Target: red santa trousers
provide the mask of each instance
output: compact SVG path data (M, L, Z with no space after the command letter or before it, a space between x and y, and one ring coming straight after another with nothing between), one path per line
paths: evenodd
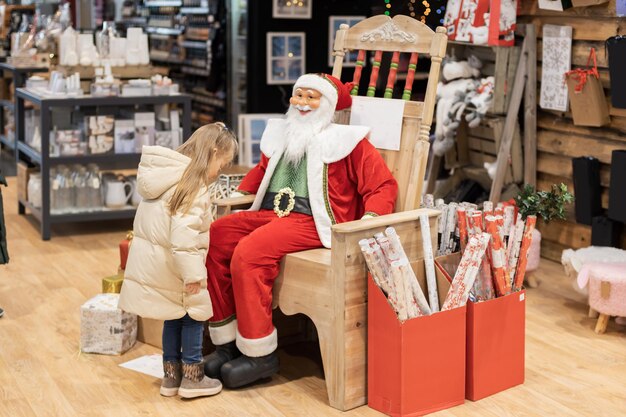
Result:
M276 349L277 339L276 331L272 323L272 288L279 271L279 264L284 255L294 252L322 247L312 216L299 213L292 213L286 217L280 218L271 210L262 210L257 212L245 211L226 216L212 223L210 231L210 241L207 259L208 287L212 302L214 315L209 321L209 330L213 343L218 345L237 340L237 346L243 354L255 357L267 355Z

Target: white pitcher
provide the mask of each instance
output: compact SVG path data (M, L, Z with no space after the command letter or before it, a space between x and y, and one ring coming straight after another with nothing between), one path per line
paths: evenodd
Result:
M111 208L122 208L127 205L128 202L134 191L135 187L131 182L127 181L121 181L117 180L115 181L109 181L107 185L106 191L105 202L106 207Z
M131 204L135 207L137 207L142 200L142 198L140 194L139 193L137 186L137 180L136 176L130 176L132 177L128 177L129 181L130 181L134 188L134 190L131 197Z

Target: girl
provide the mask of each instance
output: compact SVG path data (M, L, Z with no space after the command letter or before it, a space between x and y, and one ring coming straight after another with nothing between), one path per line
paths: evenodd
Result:
M134 237L129 254L119 305L121 309L143 317L164 320L163 335L163 354L164 376L160 389L161 395L189 398L218 394L222 388L220 381L205 376L202 361L203 323L213 315L207 284L207 271L205 265L211 219L208 187L223 167L231 162L237 150L236 138L221 122L200 127L177 151L158 146L144 146L137 176L137 188L143 199L138 208L134 222Z

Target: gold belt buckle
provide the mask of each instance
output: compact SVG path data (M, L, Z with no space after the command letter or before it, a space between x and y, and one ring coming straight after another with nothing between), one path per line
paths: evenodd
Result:
M285 217L289 215L293 209L295 205L295 193L290 187L286 187L279 190L275 196L273 201L274 205L274 209L273 210L279 218ZM288 203L286 209L281 211L280 206L281 202L284 195L288 195Z

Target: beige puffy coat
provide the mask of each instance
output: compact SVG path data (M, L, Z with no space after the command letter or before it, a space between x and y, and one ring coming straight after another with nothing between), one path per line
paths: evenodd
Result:
M138 208L134 222L134 238L130 248L119 304L119 308L146 318L169 320L181 318L187 313L194 319L200 321L208 320L213 315L210 297L207 288L207 273L205 264L209 235L210 219L208 190L204 187L198 193L189 211L185 214L169 215L169 201L189 162L189 158L173 150L158 146L144 146L137 176L137 188L143 199ZM192 295L185 293L183 285L200 281L201 289L198 294Z

